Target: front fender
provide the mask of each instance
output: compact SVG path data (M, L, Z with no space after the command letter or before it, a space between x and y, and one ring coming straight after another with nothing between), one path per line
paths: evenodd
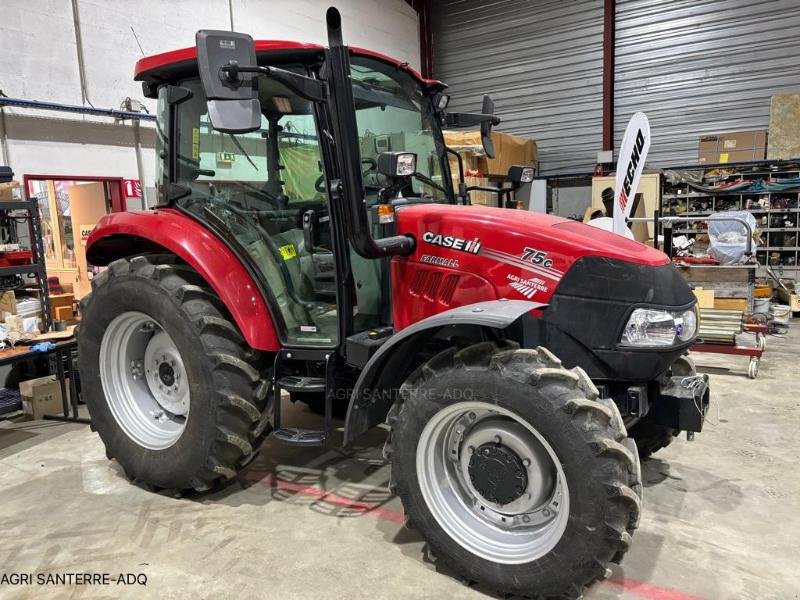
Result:
M113 213L102 218L87 240L87 261L93 265L104 266L116 259L144 252L168 251L178 256L198 272L217 294L228 309L248 344L255 349L269 351L280 350L280 342L267 306L254 280L232 251L214 234L195 220L174 209L156 209L150 211Z
M405 374L405 370L387 367L393 357L407 358L429 338L444 327L466 325L503 331L525 314L546 308L546 304L520 300L499 299L461 306L429 317L401 330L390 338L381 346L367 363L357 379L350 397L344 432L344 445L348 444L361 434L384 420L394 400L392 390L400 385Z

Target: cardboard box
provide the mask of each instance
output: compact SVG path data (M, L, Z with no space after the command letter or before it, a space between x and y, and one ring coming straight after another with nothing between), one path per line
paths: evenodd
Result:
M715 298L713 308L719 310L734 310L743 312L747 312L748 302L746 298Z
M13 202L25 200L23 199L21 184L17 181L10 181L12 182L0 183L0 201Z
M800 157L800 93L786 93L782 94L776 94L772 96L770 105L768 159L790 159Z
M796 293L789 293L782 289L783 288L778 288L777 291L778 297L781 301L790 306L791 312L795 313L800 311L800 296Z
M56 319L66 320L70 320L72 316L74 300L75 299L73 294L61 293L63 294L53 294L49 295L51 311L51 314L55 316ZM60 312L66 314L68 312L70 316L64 319L64 318L56 316ZM68 309L68 311L59 309Z
M19 382L19 388L23 406L23 413L35 420L41 419L45 415L51 415L62 414L63 408L61 389L55 375ZM69 393L69 381L65 382L68 395Z
M470 191L469 197L472 204L496 207L499 206L499 194L485 191ZM475 186L496 187L487 178L481 177L465 177L466 187ZM454 187L457 191L457 176L454 179Z
M17 314L17 309L16 296L14 291L3 291L0 295L0 319L5 312L13 315Z
M696 287L693 291L697 299L698 308L714 308L715 304L715 290L711 289L705 289L701 287Z
M764 160L766 156L767 140L767 132L763 130L752 130L703 136L699 138L698 149L698 164L719 164Z
M496 131L492 131L491 136L495 152L495 158L490 159L485 154L481 140L480 131L444 131L445 145L460 153L464 161L465 170L472 169L479 171L482 176L505 177L510 167L516 165L533 165L538 158L538 148L535 140ZM457 165L455 160L451 158L451 172L457 175Z
M54 309L53 313L55 320L72 321L74 318L74 311L72 306L59 306Z
M41 316L41 312L40 305L36 296L28 295L27 290L23 292L15 292L10 290L8 291L0 292L0 320L5 321L7 315L21 315L22 317ZM31 299L37 300L31 305Z

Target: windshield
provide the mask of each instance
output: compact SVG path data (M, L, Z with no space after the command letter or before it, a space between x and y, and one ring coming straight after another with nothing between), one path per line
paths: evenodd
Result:
M449 176L445 176L446 162L440 128L429 98L423 92L418 81L409 74L391 65L369 57L353 56L351 60L351 72L364 179L368 201L377 198L377 191L385 181L375 172L377 158L383 152L414 152L417 156L417 171L434 182L435 187L415 177L412 181L414 196L428 196L435 201L448 202L452 188Z

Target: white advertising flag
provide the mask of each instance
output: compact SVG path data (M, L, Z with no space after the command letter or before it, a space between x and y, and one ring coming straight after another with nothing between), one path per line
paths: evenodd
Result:
M645 163L646 156L650 145L650 131L649 122L644 112L638 112L633 115L627 126L618 155L613 215L613 232L623 235L627 227L626 219L630 216L637 188Z

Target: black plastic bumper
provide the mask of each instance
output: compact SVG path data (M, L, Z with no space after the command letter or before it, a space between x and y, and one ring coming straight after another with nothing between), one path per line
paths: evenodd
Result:
M655 422L669 428L683 431L700 432L710 403L710 389L707 375L674 376L662 383L659 395L655 402L651 401L650 410Z

